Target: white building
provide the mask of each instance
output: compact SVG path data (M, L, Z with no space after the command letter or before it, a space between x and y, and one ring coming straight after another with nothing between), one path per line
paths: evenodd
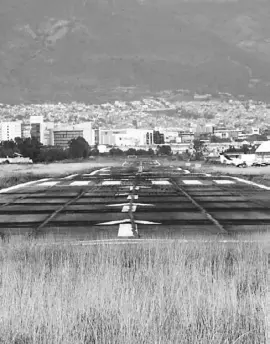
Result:
M83 136L84 138L88 143L91 146L95 145L95 133L92 127L92 122L84 122L79 124L73 125L73 129L76 130L83 130Z
M54 130L50 129L52 131L53 139L52 137L53 142L53 146L54 145L64 148L67 148L69 144L69 141L80 136L84 138L88 143L92 147L95 143L95 133L93 129L92 128L92 122L86 122L82 123L73 125L62 125L61 127L57 126L56 125Z
M270 163L270 141L265 141L257 148L256 153L256 158L257 162L262 163Z
M115 145L120 147L123 146L136 146L153 145L153 130L143 129L126 129L126 131L122 133L116 134L115 135Z
M17 137L21 137L22 135L22 122L20 121L15 121L11 122L0 122L0 141L4 141L13 140Z

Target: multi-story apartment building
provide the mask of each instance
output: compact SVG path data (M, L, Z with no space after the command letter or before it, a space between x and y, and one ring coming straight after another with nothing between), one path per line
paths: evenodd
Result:
M36 139L43 144L44 144L44 127L43 116L30 116L31 138L32 137L38 138Z
M11 122L0 122L0 141L4 141L13 140L17 137L21 137L22 135L22 122L20 121L15 121Z
M23 123L22 124L22 138L24 139L26 138L30 138L31 136L31 127L30 122L25 122Z
M53 130L53 144L56 146L64 148L68 148L69 144L69 142L73 139L78 137L82 137L87 141L90 146L93 146L95 143L95 133L93 129L92 128L92 122L85 122L87 123L83 123L71 126L64 127L60 129L60 128Z
M55 130L53 131L54 139L54 145L58 147L64 148L64 149L69 147L69 142L73 139L79 137L83 137L83 130L75 130L71 129L73 130Z

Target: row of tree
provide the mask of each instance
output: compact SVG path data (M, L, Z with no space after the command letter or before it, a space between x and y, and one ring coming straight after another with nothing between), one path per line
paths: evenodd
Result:
M48 162L59 161L69 159L87 158L90 156L97 156L100 154L97 147L91 148L86 140L82 136L71 140L67 149L51 146L44 146L35 138L17 138L13 141L2 141L0 144L0 158L9 157L13 157L14 153L18 153L25 157L29 157L34 162ZM147 150L130 148L126 152L114 147L109 151L109 155L112 156L132 155L141 156L143 155L150 156L156 155L152 148ZM157 155L171 155L171 147L167 145L157 146Z
M97 153L95 149L91 149L88 143L84 138L80 137L73 139L69 142L69 147L65 149L58 147L48 146L44 146L34 137L32 138L15 138L15 140L7 141L2 141L0 144L0 157L13 157L14 153L18 153L25 157L28 157L34 161L32 162L48 162L59 161L64 160L70 158L85 158L90 155L94 155Z
M126 151L121 150L120 148L114 147L109 151L109 155L114 156L122 156L126 155L127 156L131 155L142 156L151 156L156 155L154 154L160 155L164 155L169 156L167 155L172 155L171 147L168 145L163 145L159 146L158 144L156 153L154 151L152 148L147 149L149 150L140 149L130 148Z

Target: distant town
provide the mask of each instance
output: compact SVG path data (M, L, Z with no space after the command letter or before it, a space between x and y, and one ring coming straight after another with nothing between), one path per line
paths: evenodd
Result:
M12 105L0 104L0 142L15 140L17 138L25 139L34 137L44 146L66 149L72 139L83 137L90 147L94 147L101 153L109 152L113 148L118 148L125 152L131 149L151 149L156 152L158 145L169 145L172 154L181 154L185 152L194 152L199 140L204 146L203 155L216 155L230 148L239 149L245 145L251 147L256 147L264 141L270 140L270 105L262 102L247 100L236 99L227 94L220 94L219 99L215 99L210 95L194 95L192 99L186 100L184 92L172 97L150 97L146 99L128 102L120 101L96 105L90 105L73 102L69 104L28 104Z

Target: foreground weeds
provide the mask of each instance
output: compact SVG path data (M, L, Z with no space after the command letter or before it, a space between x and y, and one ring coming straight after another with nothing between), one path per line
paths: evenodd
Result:
M266 317L265 304L267 281L267 261L266 256L258 244L244 243L229 247L217 242L209 243L182 243L172 242L167 244L151 243L143 246L137 245L108 245L80 247L66 245L60 246L38 246L33 240L18 244L6 243L1 246L0 255L0 344L14 344L58 343L64 344L125 343L228 344L266 344Z

